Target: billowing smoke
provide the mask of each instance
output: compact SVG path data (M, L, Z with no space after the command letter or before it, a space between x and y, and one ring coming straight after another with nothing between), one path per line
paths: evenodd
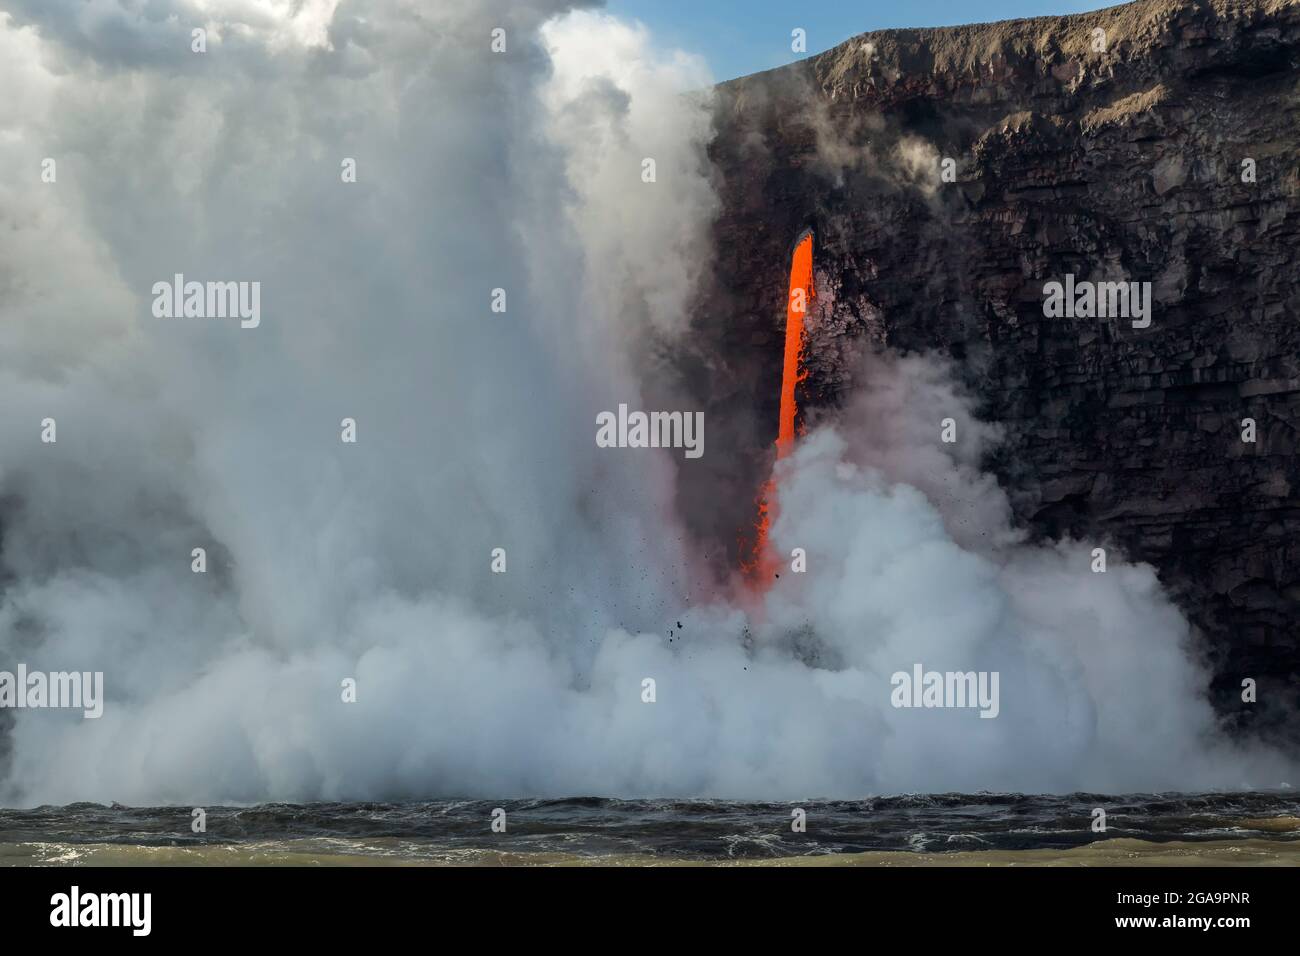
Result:
M50 709L0 712L0 801L13 804L91 800L138 804L522 795L844 796L923 789L1122 790L1277 784L1283 771L1270 757L1233 751L1217 738L1182 620L1145 566L1089 571L1091 543L1029 548L1011 531L1005 498L977 462L997 430L976 422L942 368L923 358L875 360L858 401L811 433L783 468L775 545L806 552L807 572L784 574L758 606L710 579L672 505L680 452L595 447L595 416L643 394L647 343L681 333L693 283L709 263L708 74L697 60L657 48L644 30L551 0L129 3L15 2L0 29L0 161L8 172L0 189L0 667L105 672L104 717ZM892 707L890 675L918 663L940 671L999 671L1000 714ZM261 282L261 322L153 316L152 287L179 272L188 280ZM957 443L936 442L942 418L954 418ZM208 551L207 573L191 572L193 548ZM191 52L195 27L207 30L207 53ZM57 442L41 442L43 420L57 422ZM342 420L355 420L356 443L341 442ZM343 680L356 680L356 702L342 701Z
M868 359L858 395L834 424L813 430L792 458L777 465L782 482L781 513L771 533L784 554L803 546L809 555L807 573L784 575L767 598L768 623L776 634L807 630L802 652L832 662L837 672L824 678L863 706L855 745L872 754L860 784L873 789L1154 790L1278 785L1292 771L1266 753L1232 748L1218 737L1186 621L1163 593L1150 566L1125 564L1115 551L1099 556L1096 543L1065 541L1049 547L1030 546L1010 524L1011 508L996 481L976 467L1000 431L974 419L950 369L927 357ZM996 671L1000 676L1000 711L996 719L977 719L969 710L892 709L880 690L895 672L909 672L917 662L937 672ZM945 444L938 436L946 419L956 440Z

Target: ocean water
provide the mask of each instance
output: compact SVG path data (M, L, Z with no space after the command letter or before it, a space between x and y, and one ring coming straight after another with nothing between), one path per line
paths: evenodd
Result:
M0 810L0 865L602 865L728 864L1013 865L1300 865L1300 798L1290 793L1252 793L1098 795L936 794L790 803L600 799L287 804L206 808L206 833L191 832L191 807L136 808L91 804ZM1107 832L1091 831L1095 807L1106 809ZM505 809L506 832L493 833L491 824L495 808ZM794 809L806 812L806 833L792 831Z

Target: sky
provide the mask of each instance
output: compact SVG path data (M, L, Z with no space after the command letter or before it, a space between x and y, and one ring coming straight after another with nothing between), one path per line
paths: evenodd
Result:
M959 3L948 0L913 0L908 4L846 0L811 0L803 5L774 0L611 0L606 4L611 13L643 21L661 42L704 56L717 80L721 81L783 65L804 56L791 52L791 31L799 27L806 31L807 56L819 53L861 33L879 29L942 26L1029 17L1072 14L1114 5L1104 0L980 0Z

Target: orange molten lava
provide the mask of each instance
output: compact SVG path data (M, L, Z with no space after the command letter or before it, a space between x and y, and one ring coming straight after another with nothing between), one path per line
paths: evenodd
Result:
M795 388L807 377L802 365L804 321L808 306L814 294L812 270L812 235L809 231L798 243L792 259L787 314L777 453L778 460L786 456L793 448L797 410Z
M813 235L808 231L800 238L792 257L787 308L786 328L776 456L779 461L792 451L796 435L797 404L796 387L806 378L807 372L803 365L804 320L814 295L812 263ZM768 544L767 537L770 523L775 514L775 486L770 478L764 485L758 503L759 514L756 529L756 537L751 560L742 563L742 570L753 582L765 585L773 580L778 563Z

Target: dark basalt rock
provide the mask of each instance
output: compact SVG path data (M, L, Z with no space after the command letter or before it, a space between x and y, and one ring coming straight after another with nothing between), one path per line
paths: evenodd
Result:
M1012 495L1018 520L1039 537L1086 536L1117 545L1128 559L1151 563L1192 622L1216 675L1212 696L1226 719L1276 737L1300 738L1295 713L1300 682L1300 165L1300 3L1277 0L1150 0L1088 14L955 28L870 32L792 66L722 84L717 90L717 135L710 149L722 201L710 286L701 291L690 355L677 356L680 377L710 415L710 465L682 470L683 498L700 533L732 542L752 520L752 503L775 437L789 251L801 228L815 228L817 301L810 323L804 407L835 405L852 385L854 351L865 344L943 352L955 357L986 418L1006 424L1007 440L989 466ZM1043 283L1065 276L1152 282L1152 326L1139 331L1126 319L1044 318ZM1259 681L1259 704L1239 701L1243 677ZM938 181L942 157L956 160L956 183ZM1242 443L1241 421L1258 422L1258 442ZM1255 160L1256 182L1242 182L1244 159ZM1106 31L1106 52L1093 51L1095 27Z

